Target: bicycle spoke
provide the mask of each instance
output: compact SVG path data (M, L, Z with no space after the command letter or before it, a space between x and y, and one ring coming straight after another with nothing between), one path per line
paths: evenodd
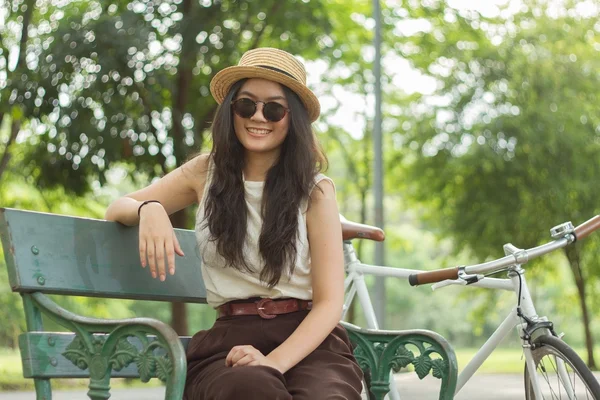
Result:
M544 363L544 360L541 360L539 366L540 371L542 376L550 389L551 389L552 392L552 384L550 383L550 379L547 374L547 370ZM553 393L551 393L552 395L552 399L556 398L555 397Z
M542 345L537 347L533 352L539 384L541 399L535 398L527 369L525 370L526 382L526 399L533 400L551 400L558 399L579 400L591 399L600 400L600 396L596 396L597 380L585 365L565 343L552 337L550 339L545 338L541 341Z
M561 399L561 395L560 393L562 385L559 383L561 383L561 379L559 374L558 373L558 369L557 365L554 364L554 359L556 358L549 357L549 362L552 366L554 371L556 371L556 375L558 388L559 393L557 399Z

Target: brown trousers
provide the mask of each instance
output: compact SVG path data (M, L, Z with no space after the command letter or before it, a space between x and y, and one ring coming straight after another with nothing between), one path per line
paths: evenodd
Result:
M217 320L211 329L198 332L190 341L187 354L188 368L184 400L361 400L362 379L363 375L352 353L352 348L345 330L340 324L334 329L319 347L298 364L284 374L275 369L264 366L248 366L232 368L225 365L225 359L231 348L237 345L251 345L266 355L278 346L291 335L309 312L302 311L277 316L273 319L267 320L257 316L243 316L223 317Z

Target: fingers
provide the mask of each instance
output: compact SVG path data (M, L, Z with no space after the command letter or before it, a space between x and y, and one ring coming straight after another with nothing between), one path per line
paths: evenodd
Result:
M160 237L153 240L140 239L139 248L140 261L143 268L149 266L150 271L153 278L159 277L161 281L165 281L166 277L166 266L170 275L174 275L175 271L175 254L177 251L173 242L162 242ZM167 266L165 263L165 256L167 260Z
M160 280L163 281L166 279L165 260L165 243L160 239L158 237L155 243L155 248L156 258L158 270L158 275Z
M184 252L183 251L180 246L179 242L174 232L173 233L173 243L175 252L180 256L185 256Z
M165 241L165 251L167 259L168 269L169 275L173 275L175 271L175 260L174 255L175 255L173 242L171 242L167 241L166 243Z
M248 345L244 345L240 346L235 346L231 349L226 358L225 362L226 366L236 366L247 365L256 359L259 354L262 355L259 351L252 346Z
M225 360L226 367L227 366L231 366L232 364L231 360L232 360L233 355L238 351L240 346L234 346L230 351L227 356Z
M145 268L146 266L146 242L144 239L140 238L139 246L139 250L140 260L142 268Z
M155 278L157 277L156 269L155 248L155 244L152 242L148 243L147 244L147 255L148 263L152 277Z
M255 355L253 354L245 354L245 355L232 365L232 367L238 367L246 365L250 365L251 363L256 361Z
M225 362L226 362L226 366L231 366L245 354L246 353L240 353L244 350L242 349L246 346L234 346L230 351L227 356Z
M158 278L162 281L166 281L167 270L170 275L174 275L175 271L175 255L184 256L184 254L167 215L163 209L162 214L159 212L152 214L145 213L143 218L140 221L140 232L139 249L140 261L143 268L148 266L153 279Z

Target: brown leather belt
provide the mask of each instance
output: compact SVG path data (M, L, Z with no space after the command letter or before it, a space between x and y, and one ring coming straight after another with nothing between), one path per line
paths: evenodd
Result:
M258 315L264 319L271 319L280 314L285 314L298 311L309 310L312 308L312 301L295 299L283 299L277 300L266 298L251 302L229 302L217 307L218 314L218 318L225 316Z

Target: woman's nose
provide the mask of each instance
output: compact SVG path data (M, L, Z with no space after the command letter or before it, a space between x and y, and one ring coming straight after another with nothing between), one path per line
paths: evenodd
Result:
M256 105L256 110L254 114L250 119L255 121L262 122L267 122L266 118L265 118L263 113L264 107L264 103L262 102L257 102Z

